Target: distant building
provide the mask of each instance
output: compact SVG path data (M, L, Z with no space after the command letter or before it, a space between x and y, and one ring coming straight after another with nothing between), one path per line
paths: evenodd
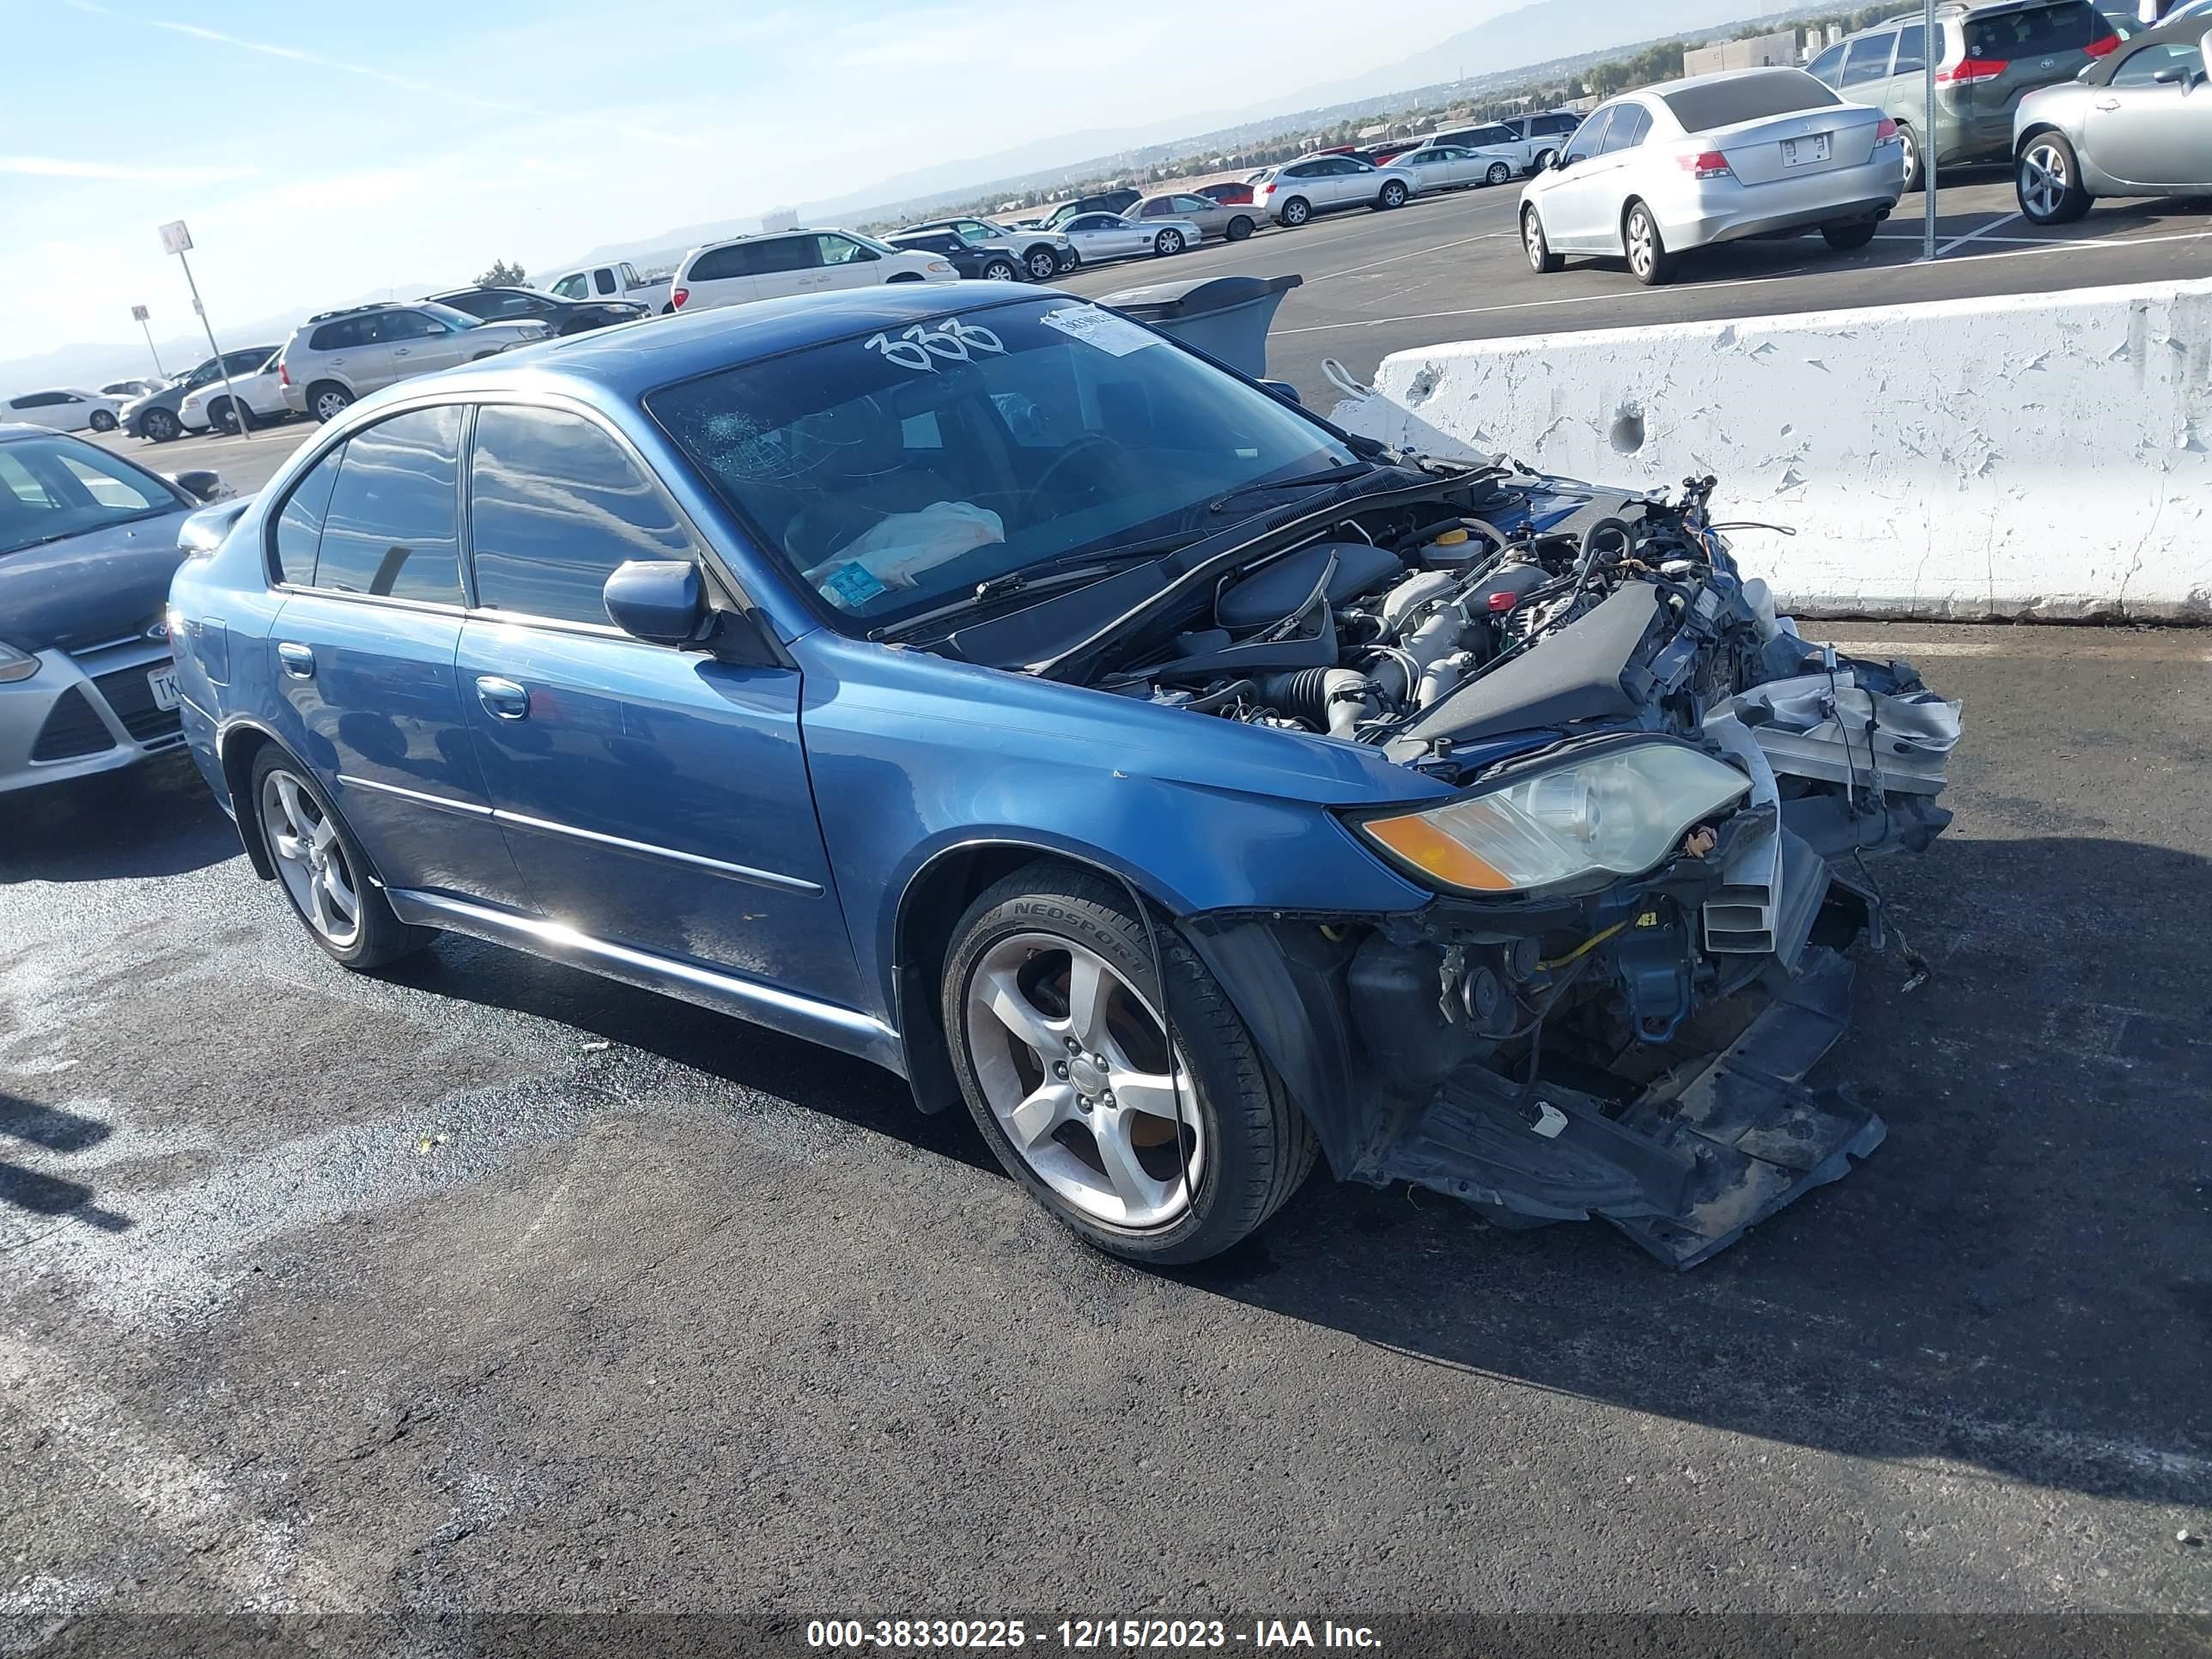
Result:
M1697 76L1728 70L1795 65L1799 60L1798 40L1794 30L1692 49L1685 53L1684 75Z
M799 215L795 208L774 210L763 216L762 228L763 234L797 229L799 224Z

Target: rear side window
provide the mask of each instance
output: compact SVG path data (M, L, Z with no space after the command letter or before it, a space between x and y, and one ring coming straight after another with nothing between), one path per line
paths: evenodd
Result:
M2061 3L2016 11L1969 17L1964 26L1968 56L1973 59L2005 61L2044 54L2081 51L2114 32L2087 0L2061 0Z
M1642 144L1650 129L1651 119L1650 113L1639 106L1624 105L1616 109L1606 137L1604 152L1608 154L1636 148Z
M629 560L692 560L696 551L666 495L618 443L588 420L563 411L492 406L479 410L470 465L470 523L477 604L482 607L579 623L609 623L601 592L612 570Z
M1894 33L1867 36L1849 45L1840 82L1845 88L1887 78L1897 39Z
M358 432L348 442L325 511L313 585L344 592L427 602L459 603L456 499L461 409L452 405L410 411Z
M1899 31L1897 52L1890 71L1893 76L1923 73L1926 68L1926 31L1923 24L1914 24Z
M360 319L349 319L325 324L316 329L309 341L310 349L316 351L333 351L354 348L362 343L362 335Z
M338 474L344 446L341 445L322 458L293 491L277 517L273 539L279 580L303 586L313 585L319 541L331 492Z
M1747 74L1662 94L1686 132L1696 134L1758 119L1836 106L1842 100L1817 80L1797 70L1780 70Z
M753 274L756 267L751 258L752 246L741 244L703 250L696 258L686 274L686 281L706 282L733 279Z

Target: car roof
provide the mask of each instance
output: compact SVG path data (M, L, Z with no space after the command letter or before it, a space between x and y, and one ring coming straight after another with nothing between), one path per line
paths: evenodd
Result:
M1078 305L1089 301L1033 285L965 283L958 284L898 283L794 296L648 319L513 350L443 372L436 383L458 388L486 381L568 391L590 401L633 402L653 389L712 371L755 362L800 349L1007 302L1055 296Z

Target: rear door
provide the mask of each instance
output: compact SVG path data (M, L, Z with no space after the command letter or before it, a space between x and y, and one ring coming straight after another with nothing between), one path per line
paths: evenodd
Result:
M703 249L684 269L678 286L685 290L684 309L695 311L745 302L761 297L760 282L754 267L755 243L739 243Z
M287 742L334 795L382 879L392 885L453 892L512 905L525 902L518 874L491 816L481 769L465 722L453 668L464 612L459 562L459 459L465 410L453 405L408 411L359 430L311 468L277 507L270 544L285 598L265 649L273 654L264 671L284 702Z
M393 344L382 332L383 313L368 312L326 326L334 354L327 360L331 368L343 372L358 397L390 384L398 377L394 366ZM319 349L325 331L319 331L311 343Z
M2175 42L2136 48L2117 68L2109 84L2093 96L2083 121L2087 153L2101 169L2125 183L2151 189L2212 188L2212 88L2199 84L2206 70L2200 44Z
M832 888L799 733L800 676L792 668L742 666L634 639L612 628L601 599L605 579L624 560L700 560L700 538L629 445L594 419L569 410L488 404L478 409L470 466L470 536L476 604L463 631L459 667L469 720L499 823L538 908L588 934L672 957L702 962L841 1003L854 1000L857 970Z
M757 280L757 296L766 300L828 289L831 277L823 264L817 235L808 232L769 238L748 245Z

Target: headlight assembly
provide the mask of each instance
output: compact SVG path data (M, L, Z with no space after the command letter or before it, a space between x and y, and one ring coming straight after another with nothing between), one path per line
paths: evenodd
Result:
M1751 788L1745 774L1684 744L1652 741L1621 744L1504 780L1413 813L1359 821L1360 831L1397 860L1443 889L1480 894L1521 893L1598 875L1633 876L1658 865L1690 828L1740 800Z
M20 682L33 677L40 671L40 662L36 656L0 641L0 684Z

